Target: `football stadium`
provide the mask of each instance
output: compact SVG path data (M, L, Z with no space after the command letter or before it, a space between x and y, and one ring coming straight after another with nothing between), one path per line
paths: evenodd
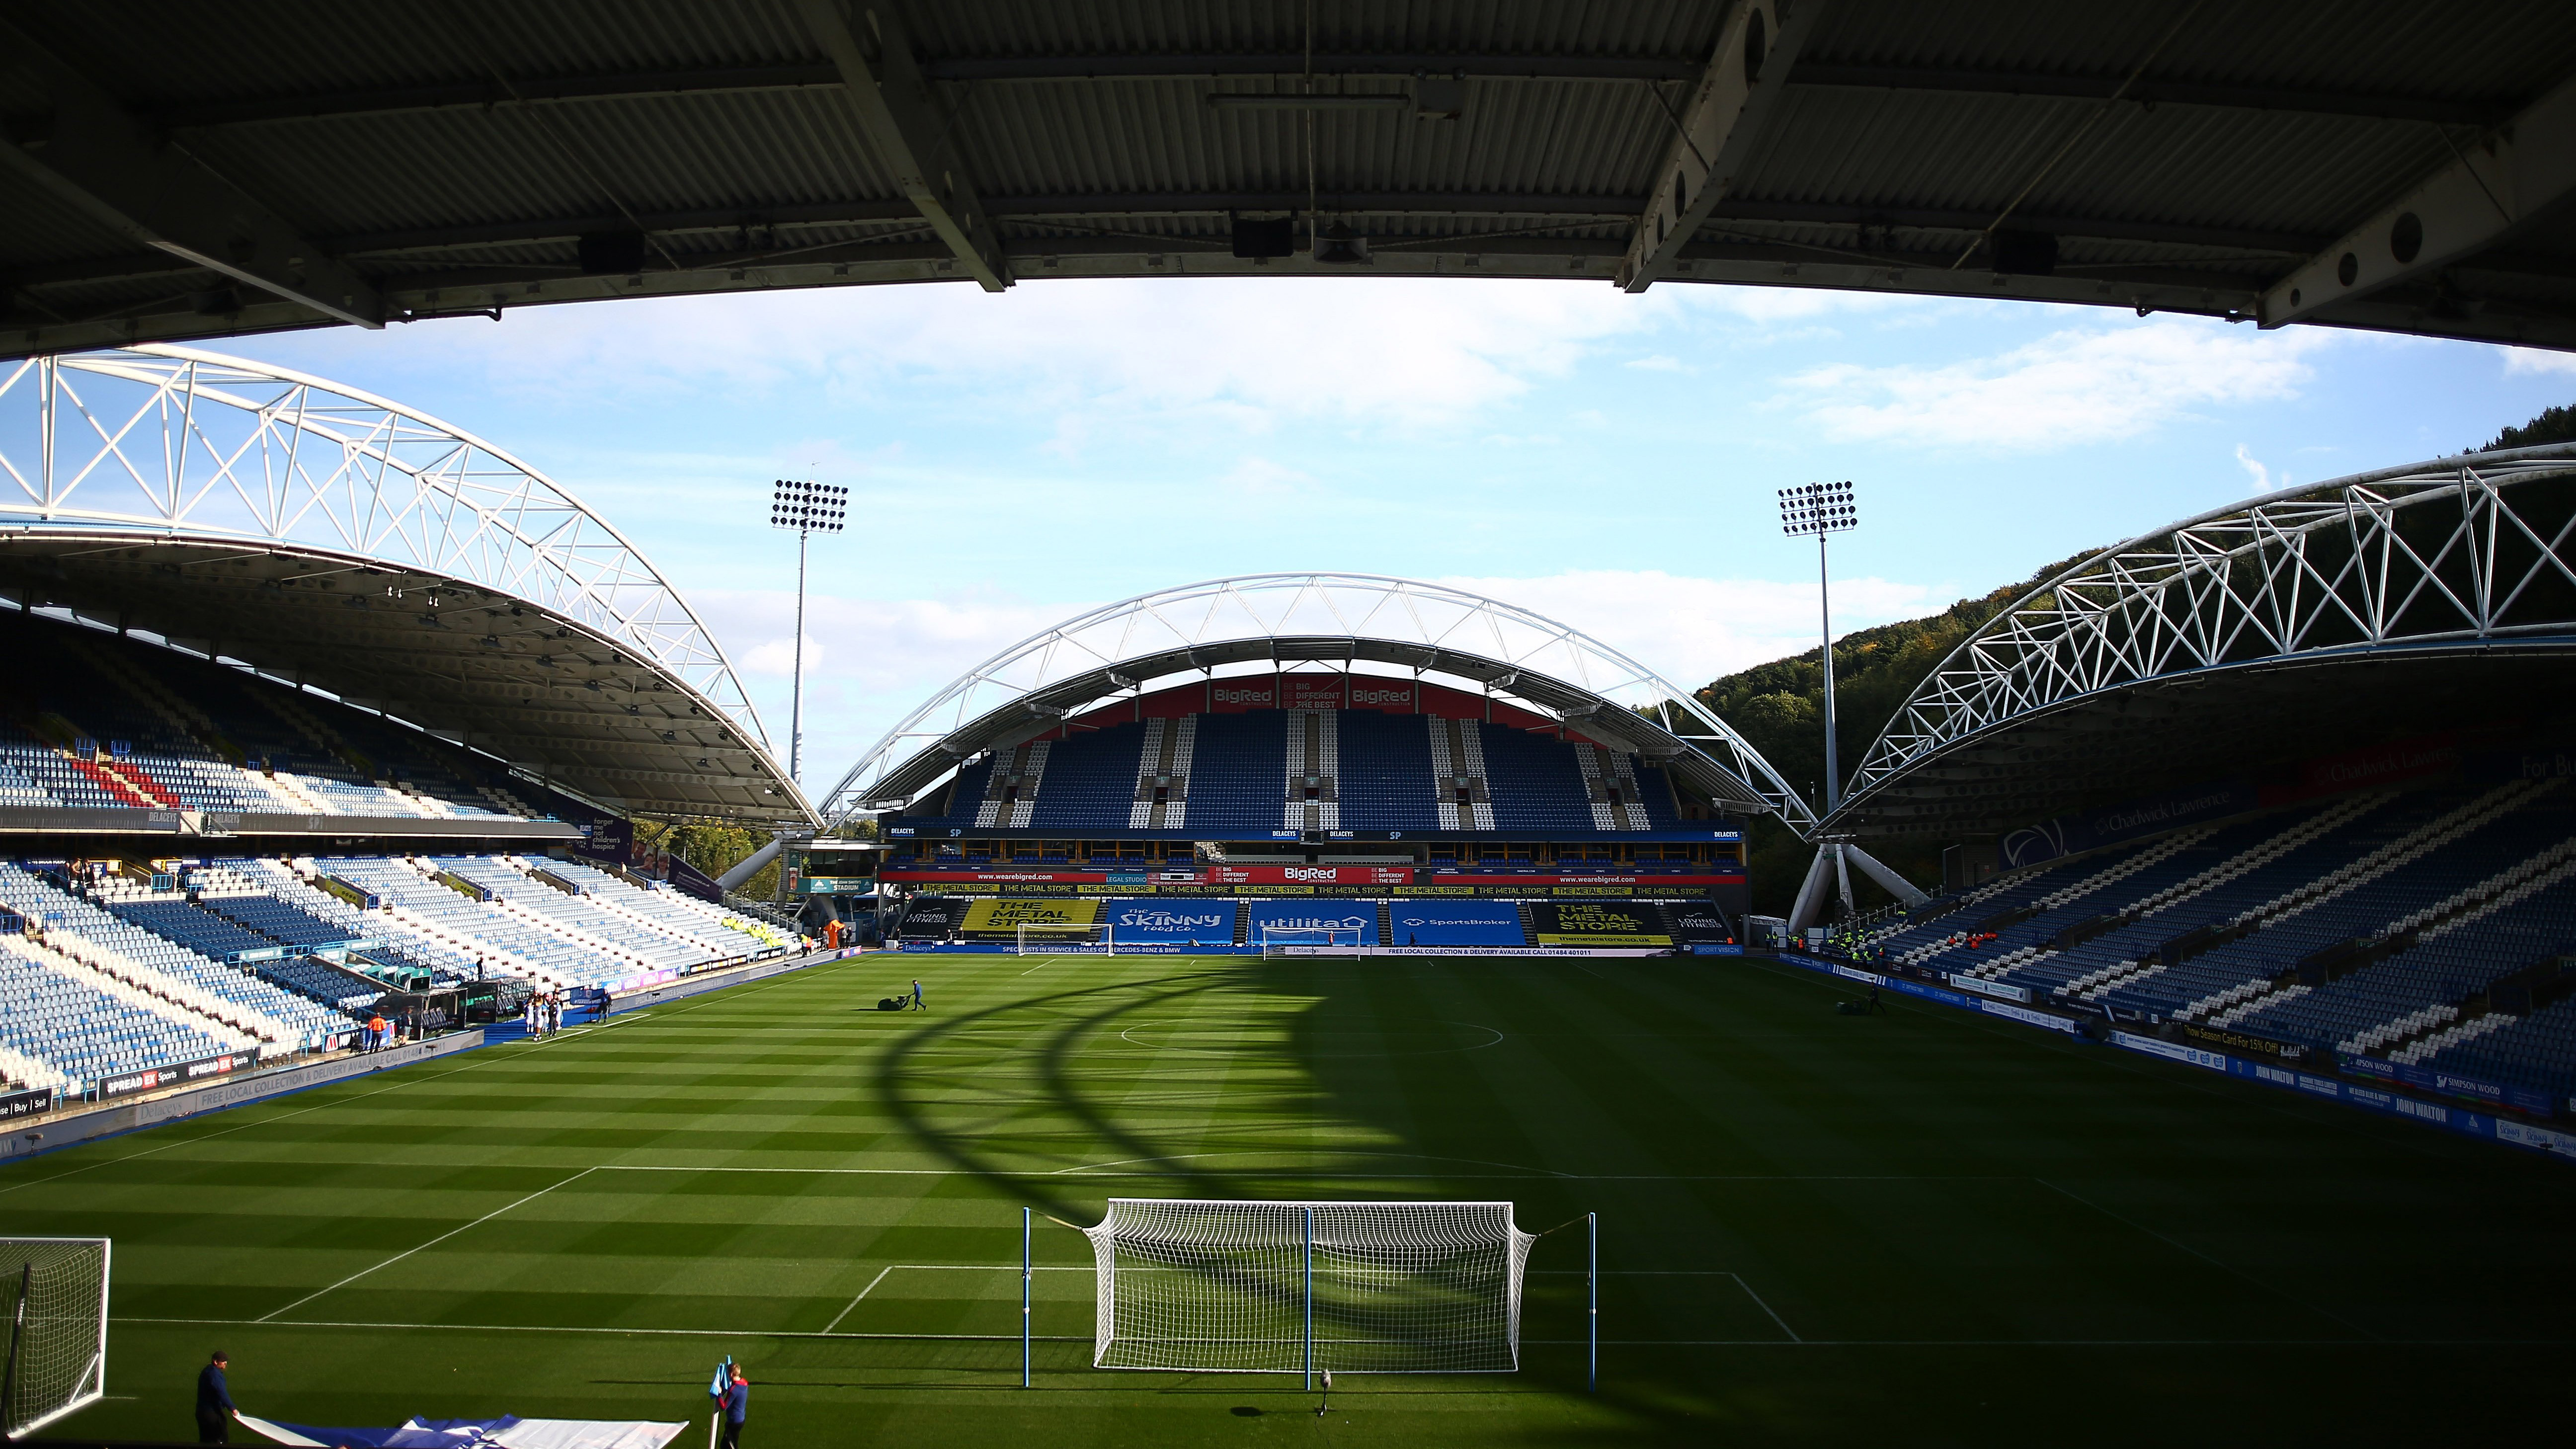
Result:
M1971 295L2571 348L2576 14L2499 2L2440 35L2353 3L2160 13L1782 1L1550 8L852 6L804 0L737 8L536 4L522 26L145 6L12 8L0 415L0 1426L12 1441L649 1449L697 1444L1635 1443L2524 1441L2536 1437L2575 1275L2576 903L2576 432L2260 492L2051 567L1961 629L1845 770L1834 764L1832 685L1857 659L1824 645L1824 789L1776 766L1725 691L1519 603L1444 581L1325 569L1192 578L1079 611L954 671L855 759L803 774L707 619L602 510L463 421L214 346L224 336L739 289L1366 270ZM1849 486L1780 492L1780 515L1633 524L1824 535L1849 522ZM2117 111L2082 192L1986 164L2008 142L2046 152ZM840 493L781 483L775 523L855 529ZM712 862L673 847L684 826L755 842Z

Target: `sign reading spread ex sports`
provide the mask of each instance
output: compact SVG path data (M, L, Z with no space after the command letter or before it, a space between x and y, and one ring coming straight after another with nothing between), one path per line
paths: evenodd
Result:
M1670 946L1672 941L1658 917L1649 908L1608 903L1560 902L1531 904L1537 942L1548 945L1599 946Z
M1011 932L1023 924L1042 927L1087 927L1097 924L1102 903L1096 900L1071 899L1049 900L1015 899L977 900L967 908L963 924L965 930L972 932Z

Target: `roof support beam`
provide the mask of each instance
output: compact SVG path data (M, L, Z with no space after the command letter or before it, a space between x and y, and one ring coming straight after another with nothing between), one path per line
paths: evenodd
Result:
M0 141L0 162L73 207L145 246L179 257L342 322L375 329L384 326L384 306L375 288L353 271L326 256L282 218L185 151L163 139L106 91L2 21L0 38L43 77L54 107L51 125L41 144Z
M851 11L839 0L796 0L809 31L841 73L864 128L888 170L963 268L988 291L1003 291L1013 281L1003 246L952 142L950 121L913 55L898 12L891 4L861 2Z
M1800 46L1826 0L1796 0L1784 25L1778 15L1783 0L1736 0L1700 79L1673 120L1677 131L1616 278L1624 290L1640 293L1667 272L1711 209L1726 197L1749 160L1765 119L1784 91Z
M2469 258L2576 193L2576 79L2554 88L2505 126L2462 151L2452 163L2401 196L2266 290L2257 315L2266 329L2300 320Z

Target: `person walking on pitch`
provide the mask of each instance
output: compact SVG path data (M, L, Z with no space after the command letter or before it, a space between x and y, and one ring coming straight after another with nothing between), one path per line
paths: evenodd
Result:
M913 1008L917 1010L925 1009L923 1001L921 982L917 978L912 980L912 989L911 996Z
M210 1360L201 1370L197 1380L195 1413L198 1431L198 1442L202 1444L227 1444L229 1421L238 1414L228 1392L227 1374L228 1356L218 1348L211 1355Z

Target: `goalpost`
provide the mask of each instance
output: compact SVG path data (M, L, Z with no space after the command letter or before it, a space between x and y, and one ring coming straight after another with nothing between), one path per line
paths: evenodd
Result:
M108 1239L0 1238L0 1309L7 1312L5 1364L0 1364L0 1428L10 1439L23 1436L103 1397L110 1245Z
M1362 930L1355 927L1284 927L1264 925L1260 929L1259 944L1265 957L1285 955L1288 947L1304 947L1327 952L1335 950L1354 951L1363 944Z
M1037 954L1044 954L1072 945L1096 945L1107 954L1115 954L1113 926L1105 923L1094 925L1082 924L1021 922L1016 927L1015 954L1032 954L1032 941L1038 942Z
M1535 1236L1516 1227L1510 1202L1337 1202L1111 1199L1103 1222L1085 1231L1094 1249L1097 1293L1095 1368L1271 1373L1452 1373L1517 1371L1525 1265Z

